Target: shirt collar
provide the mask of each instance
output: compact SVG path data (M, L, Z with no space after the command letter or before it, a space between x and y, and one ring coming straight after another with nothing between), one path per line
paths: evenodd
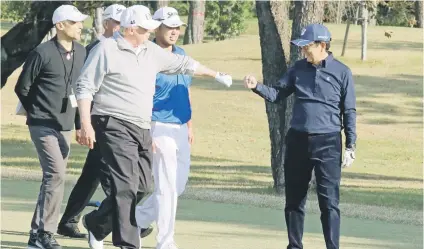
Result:
M145 43L140 45L136 48L135 48L125 39L124 38L121 34L122 33L117 32L115 34L114 32L113 38L117 41L118 47L119 49L124 50L130 50L134 52L144 50L142 49L147 49L147 47Z
M75 52L74 40L73 42L72 40L72 47L71 51L67 51L59 42L58 43L57 36L56 36L52 39L60 52L61 53L65 54L71 52Z
M174 45L172 45L172 52L175 53L177 49L178 48ZM153 43L157 44L156 39L155 37L153 40Z
M331 60L332 62L334 58L332 52L330 52L329 50L328 55L321 63L321 66L325 68L327 67L330 62L331 64Z
M321 61L319 65L315 65L309 62L306 62L310 65L316 68L323 67L321 68L326 68L329 64L330 63L334 60L334 56L333 56L332 52L328 51L328 55L325 59ZM305 60L307 61L306 58Z

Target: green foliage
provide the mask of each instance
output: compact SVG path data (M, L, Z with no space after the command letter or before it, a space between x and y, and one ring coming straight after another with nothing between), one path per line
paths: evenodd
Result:
M389 2L381 2L379 5L377 15L377 22L379 25L398 26L409 26L409 22L412 20L415 20L415 16L414 1L391 1Z
M245 20L252 16L253 2L251 1L206 1L206 12L205 16L206 20L206 26L205 31L207 35L211 37L215 40L222 40L239 35L246 29Z
M30 9L31 1L1 1L1 19L6 20L8 20L16 22L22 21L24 18L29 9Z
M180 16L187 16L189 12L189 2L187 1L172 1L169 3L169 7L171 7L175 8L178 12Z

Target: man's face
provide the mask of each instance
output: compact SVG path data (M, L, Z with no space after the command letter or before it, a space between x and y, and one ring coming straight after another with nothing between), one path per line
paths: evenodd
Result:
M134 37L138 45L140 45L147 41L149 38L150 34L152 31L153 30L149 30L139 27L135 27L134 30Z
M120 22L113 19L107 19L105 25L105 31L111 31L109 32L113 33L117 31L119 31L120 27Z
M180 27L174 27L174 28L166 26L167 25L162 24L156 31L156 39L158 39L163 43L168 46L175 45L178 40L180 33Z
M314 43L316 42L312 43L303 47L302 48L302 52L307 59L307 61L312 63L316 62L319 58L321 58L322 53L325 52L325 43L321 42L322 43Z
M68 37L72 40L80 40L81 38L81 32L83 28L83 23L81 22L68 21L65 21L61 22L56 25L56 28L62 32Z

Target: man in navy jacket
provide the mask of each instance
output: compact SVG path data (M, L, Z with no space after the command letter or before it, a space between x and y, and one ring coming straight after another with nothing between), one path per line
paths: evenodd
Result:
M356 99L351 70L345 65L333 57L332 53L328 51L330 46L331 36L329 31L325 26L318 24L311 24L302 30L300 39L290 42L294 45L301 47L306 58L296 62L279 81L276 85L270 86L259 84L255 78L249 75L244 78L245 86L266 100L272 102L277 102L294 93L295 99L291 124L286 139L287 147L284 164L286 205L285 206L285 214L289 243L287 249L303 249L302 241L304 221L304 210L309 182L314 168L316 178L318 199L321 212L321 221L327 249L338 249L340 233L339 189L341 174L341 167L349 167L355 158L356 124ZM342 141L341 132L342 128L346 136L344 158L342 163Z

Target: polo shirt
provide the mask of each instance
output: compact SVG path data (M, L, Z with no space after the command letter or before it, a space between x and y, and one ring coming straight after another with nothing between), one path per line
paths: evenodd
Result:
M158 73L156 77L155 94L153 98L153 104L152 121L156 121L164 123L185 124L191 119L191 108L189 98L189 88L192 82L192 77L188 75L184 75L180 74L176 75L169 75ZM185 55L185 51L181 48L174 45L171 50L175 54Z
M134 124L143 129L151 129L151 123L156 77L157 73L172 74L182 74L193 75L200 63L187 56L172 53L163 49L151 41L147 41L136 48L132 47L121 34L115 33L113 38L102 41L91 50L84 65L80 76L77 81L76 94L77 99L86 99L93 100L94 103L91 114L102 116L110 116Z
M328 56L318 65L314 65L305 59L297 61L277 83L275 86L267 86L259 83L253 91L268 101L273 102L279 101L289 96L294 93L294 99L292 120L290 125L292 129L313 134L340 132L343 128L346 136L346 146L350 147L356 143L356 99L353 79L351 70L341 62L333 57L331 51Z

